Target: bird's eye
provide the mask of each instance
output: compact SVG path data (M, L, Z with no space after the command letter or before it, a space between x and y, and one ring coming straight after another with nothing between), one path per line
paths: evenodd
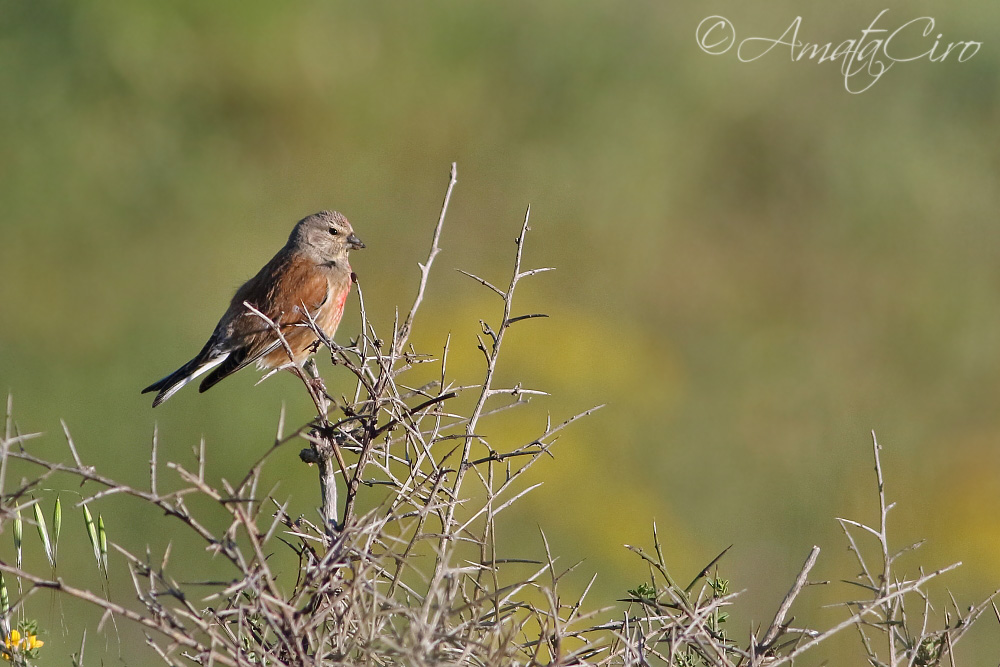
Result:
M334 227L330 227L329 230L330 234L334 236L339 235L339 230Z

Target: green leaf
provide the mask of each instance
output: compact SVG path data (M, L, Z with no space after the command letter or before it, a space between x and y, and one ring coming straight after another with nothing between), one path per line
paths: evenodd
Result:
M32 507L39 536L43 544L46 556L51 567L55 567L55 557L47 529L46 521L41 509L40 504L36 502Z

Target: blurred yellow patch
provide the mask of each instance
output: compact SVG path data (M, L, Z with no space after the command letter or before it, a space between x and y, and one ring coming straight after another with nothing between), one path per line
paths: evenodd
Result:
M494 385L500 387L520 382L523 387L549 392L558 402L586 400L586 407L627 396L630 403L652 401L662 410L675 404L683 384L682 374L669 339L654 336L638 322L621 318L596 317L582 310L553 304L552 295L542 293L515 300L513 316L541 312L549 316L515 323L505 335ZM476 335L488 344L492 343L477 323L482 319L495 330L502 305L499 298L484 298L466 300L461 310L448 309L448 321L454 324L448 362L449 376L459 376L464 382L481 379L485 363L483 353L476 348ZM421 339L418 343L428 347L422 350L438 354L442 340ZM520 289L530 292L530 285L526 282Z
M1000 552L997 548L1000 531L1000 518L996 511L996 500L1000 493L1000 481L995 473L1000 462L1000 455L996 451L997 432L986 431L955 439L951 444L947 462L937 467L934 482L942 489L948 489L947 493L935 494L934 501L927 504L926 511L931 516L940 544L929 544L930 549L944 548L949 557L959 554L971 567L961 569L958 576L969 576L980 579L986 574L994 579L1000 570ZM926 515L915 517L917 523L923 526ZM913 502L920 502L920 492L914 492Z
M638 439L633 432L644 424L621 422L622 415L634 411L660 415L674 407L682 393L683 377L669 339L653 337L635 321L597 317L566 305L552 307L553 295L532 293L531 283L523 283L524 296L515 298L513 316L544 311L549 317L516 322L505 334L493 388L520 387L547 392L549 396L532 397L530 405L484 419L477 429L497 451L508 451L531 441L543 432L548 416L554 426L587 409L608 402L609 406L575 423L557 435L561 441L553 448L554 460L540 460L524 479L525 485L544 481L543 487L527 495L515 512L523 519L535 516L541 530L575 535L589 555L628 568L636 558L621 545L648 539L654 519L659 523L661 535L676 535L682 525L663 503L661 490L644 482L644 476L633 469ZM478 320L483 319L495 330L502 303L486 294L484 299L469 301L462 312L450 311L449 321L465 325L453 331L448 364L448 377L469 384L481 381L485 363L482 352L476 348L476 334L488 345L491 341L479 328ZM500 395L487 403L487 411L515 399ZM688 552L671 554L684 567L694 558Z

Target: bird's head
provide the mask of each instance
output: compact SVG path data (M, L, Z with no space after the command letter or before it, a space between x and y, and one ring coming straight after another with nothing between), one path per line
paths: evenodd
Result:
M290 235L289 243L299 249L315 254L321 259L334 259L346 256L349 250L364 248L365 244L354 234L352 226L344 215L336 211L324 210L309 216L298 222Z

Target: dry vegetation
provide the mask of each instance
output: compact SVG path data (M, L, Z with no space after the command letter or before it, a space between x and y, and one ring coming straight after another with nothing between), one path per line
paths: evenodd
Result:
M540 314L516 314L513 297L521 281L547 269L521 267L529 220L527 213L517 238L511 278L502 286L468 274L497 297L498 318L484 323L479 341L485 369L480 383L460 387L448 379L448 344L437 358L418 354L408 343L436 254L455 177L454 167L412 308L388 339L380 338L362 313L362 334L348 348L322 341L333 360L357 378L354 396L334 402L312 366L300 374L318 417L288 433L282 419L273 446L235 485L206 478L203 451L196 466L164 464L180 481L180 489L162 493L157 480L162 471L154 433L148 491L123 485L86 465L66 431L72 461L63 464L33 456L28 444L36 434L18 434L9 409L2 444L3 471L16 458L38 471L15 488L3 487L1 520L15 538L16 562L1 562L4 635L11 640L4 655L19 664L33 664L46 649L28 641L34 627L25 621L24 601L40 590L52 589L95 605L120 624L138 625L165 664L240 665L605 665L788 665L834 634L853 628L870 665L955 665L954 645L992 601L962 611L957 603L936 617L924 592L925 583L959 564L907 579L898 579L894 565L901 554L890 547L879 446L874 446L880 519L877 527L840 519L862 574L854 580L860 597L845 602L845 620L825 630L793 626L790 613L820 553L814 546L771 623L739 641L726 630L727 611L737 596L716 569L722 553L689 583L672 579L655 532L652 551L631 547L646 578L615 610L588 605L586 594L569 598L559 590L564 570L545 546L535 561L509 559L494 530L505 509L531 489L520 482L525 471L550 451L560 432L592 410L546 424L537 437L509 451L497 451L476 430L482 418L519 406L541 392L520 386L495 386L494 377L505 337L519 323ZM21 561L24 523L34 524L54 568L62 513L58 502L49 526L41 507L45 480L56 472L77 477L86 492L81 502L96 561L106 577L132 577L136 599L119 602L29 570ZM199 578L172 568L168 552L159 558L131 553L108 539L100 514L95 522L89 506L109 494L125 494L170 516L169 530L194 532L204 543L206 556L226 559L232 576L209 590L178 583ZM261 471L276 449L306 442L300 458L318 468L322 505L316 520L291 517L277 499L260 488ZM281 578L270 568L269 554L291 549L301 563L294 578ZM408 386L409 370L428 363L439 369L439 380L418 387ZM385 500L373 512L357 513L358 494L386 490ZM190 509L208 499L229 517L221 523ZM109 548L124 558L127 568L109 567ZM457 413L448 408L461 402L472 407ZM73 662L86 665L83 647Z

